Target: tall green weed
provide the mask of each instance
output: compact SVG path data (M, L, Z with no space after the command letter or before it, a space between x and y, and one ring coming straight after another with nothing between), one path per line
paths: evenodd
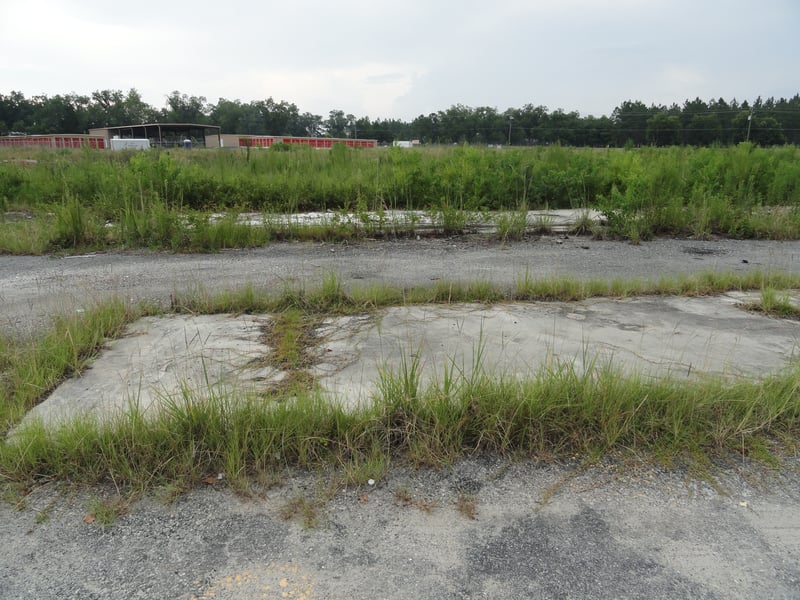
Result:
M327 151L295 146L283 152L253 151L249 158L236 150L123 152L84 151L40 153L36 163L0 162L0 197L5 207L56 213L60 220L58 245L90 237L78 218L124 223L124 240L143 239L140 215L132 213L132 206L142 211L162 211L159 218L171 212L228 210L291 213L302 211L381 211L407 209L438 212L455 207L463 211L513 210L523 204L533 209L591 207L605 210L611 235L640 239L662 234L768 236L770 229L759 215L765 206L791 209L800 203L800 149L793 146L764 148L745 143L732 147L700 148L580 149L557 146L500 149L465 146L416 149L351 149L341 145ZM81 215L76 212L77 205L87 210ZM172 238L162 230L159 239Z

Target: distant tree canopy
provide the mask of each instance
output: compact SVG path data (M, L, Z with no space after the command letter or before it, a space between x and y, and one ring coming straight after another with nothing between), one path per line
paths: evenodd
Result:
M397 139L418 139L426 143L443 143L537 145L558 143L575 146L674 145L729 145L748 139L760 145L800 144L800 93L789 99L757 99L752 103L723 100L687 100L680 106L647 105L637 100L626 100L613 110L610 117L581 116L577 111L551 110L544 106L529 104L500 112L494 107L471 107L459 104L427 115L420 115L410 122L397 119L371 119L367 116L357 117L338 109L331 110L326 118L299 110L295 104L270 98L248 102L220 98L216 104L209 104L204 96L191 96L174 91L167 96L164 108L157 109L144 102L137 90L132 88L126 93L120 90L98 90L87 96L75 94L25 97L19 90L0 95L0 135L15 133L39 134L82 133L91 128L155 122L187 122L220 125L224 133L365 138L387 143Z

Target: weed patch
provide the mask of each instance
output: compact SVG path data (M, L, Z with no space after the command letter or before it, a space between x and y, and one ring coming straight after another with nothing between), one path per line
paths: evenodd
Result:
M396 490L394 495L396 503L403 507L412 507L426 513L432 513L438 506L436 501L415 496L407 487L401 486Z
M309 500L302 496L298 496L285 503L280 512L281 518L287 521L298 519L301 522L304 528L309 529L316 528L319 523L319 514L321 507L318 502Z
M88 524L96 524L105 527L113 525L119 518L127 512L129 505L129 500L121 496L117 495L110 498L93 498L89 503L87 509L87 514L84 518L84 522Z
M474 230L475 216L499 210L496 222L499 239L518 239L524 232L523 209L591 207L604 213L603 227L581 217L574 231L636 242L660 235L707 237L717 235L744 238L793 239L800 237L800 150L796 147L761 148L745 143L726 148L652 148L600 151L559 147L511 148L500 151L470 147L418 149L410 153L379 149L347 153L337 149L327 153L305 148L259 153L197 152L182 154L151 152L132 156L105 152L60 153L21 169L13 160L0 161L0 182L8 183L0 198L0 213L11 209L37 215L24 236L18 223L0 223L0 252L80 251L102 247L152 247L178 251L214 251L225 248L258 246L284 239L337 241L418 233L418 215L427 215L439 235L456 235ZM327 215L322 224L304 224L297 214L310 211ZM265 215L262 225L244 224L238 216L247 211ZM553 224L543 217L532 227L546 233ZM405 217L393 219L397 211L409 211ZM14 149L0 151L14 159Z
M762 289L760 301L742 305L747 310L760 312L772 317L797 320L800 320L800 306L797 301L793 301L788 292L780 292L772 287L767 287Z

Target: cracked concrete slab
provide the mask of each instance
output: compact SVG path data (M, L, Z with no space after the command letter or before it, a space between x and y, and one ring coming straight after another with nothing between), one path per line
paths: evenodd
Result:
M175 315L164 317L145 317L131 325L122 338L110 341L97 359L79 376L65 381L43 402L27 413L26 420L40 418L46 425L79 416L112 417L128 410L134 403L146 414L181 398L184 392L198 392L202 395L232 389L245 391L256 388L266 381L279 381L283 373L265 365L263 360L268 350L261 339L263 326L269 321L269 316L231 315Z
M738 306L750 295L733 293L714 297L653 297L619 300L597 299L571 303L502 304L489 307L479 305L394 307L381 312L371 323L346 321L324 343L323 354L348 357L340 370L328 374L324 368L316 373L327 390L348 405L370 399L381 370L397 374L417 356L424 381L442 380L446 369L469 376L476 364L488 373L514 377L533 376L543 368L572 363L579 371L592 365L605 365L653 377L683 377L707 374L726 376L759 376L783 369L800 351L800 323L747 312Z
M650 377L696 377L704 374L759 377L783 369L799 355L800 323L745 311L739 305L755 297L751 294L732 293L713 297L650 297L627 299L594 299L578 302L404 306L387 308L370 314L327 318L315 332L314 363L309 370L330 399L351 408L374 398L381 372L400 373L404 365L417 360L423 384L443 379L446 369L468 377L476 366L490 374L518 378L532 376L544 369L570 364L580 371L592 365L613 367ZM260 338L269 315L182 315L142 319L131 326L122 339L111 341L98 359L79 377L66 381L27 416L50 423L72 416L114 416L136 402L147 412L168 404L188 390L200 397L225 391L258 392L281 380L286 374L267 365L268 348Z

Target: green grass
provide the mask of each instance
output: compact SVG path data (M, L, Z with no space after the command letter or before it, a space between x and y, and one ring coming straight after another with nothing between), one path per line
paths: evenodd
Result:
M795 301L793 302L788 291L780 291L771 286L762 289L760 301L752 303L746 304L745 308L752 311L761 312L770 316L787 319L800 320L800 305Z
M483 371L478 347L470 374L447 366L431 384L422 382L418 355L407 355L397 371L382 369L372 403L350 412L326 401L311 383L252 396L232 390L186 388L157 415L145 418L133 405L125 416L103 424L84 418L50 429L34 422L0 442L0 481L24 485L31 481L53 479L90 484L112 482L118 490L140 490L160 486L184 490L220 473L233 488L246 491L252 482L290 467L337 470L341 484L362 485L369 479L380 480L394 462L437 467L474 453L487 452L507 456L532 456L543 460L620 453L669 465L704 465L741 455L771 463L796 446L800 428L800 371L796 366L756 382L709 377L691 381L647 378L598 364L582 367L555 360L523 380ZM198 312L269 312L275 316L268 335L274 350L269 362L301 374L309 364L304 350L312 341L307 336L322 316L366 311L403 302L495 302L511 300L573 300L594 296L630 296L640 294L707 294L736 289L758 289L780 307L783 290L800 287L799 276L776 273L725 274L665 278L657 281L584 282L565 278L535 281L524 275L513 289L498 289L486 283L437 285L410 290L377 288L347 290L331 275L315 290L286 290L272 297L251 287L217 296L200 294L174 300L174 309ZM120 336L126 324L154 309L114 301L54 321L52 328L38 339L0 339L0 406L3 432L8 432L36 402L63 379L80 373L109 339ZM308 522L315 512L298 503L291 514Z
M772 456L781 441L796 439L800 429L800 372L795 368L760 382L732 382L716 379L693 381L652 380L603 368L577 370L571 363L558 363L523 381L488 373L457 381L447 394L437 385L409 388L405 373L384 373L373 405L348 412L312 394L297 397L294 402L270 403L259 399L231 397L188 398L149 422L135 411L107 426L76 422L52 431L34 425L20 432L0 449L0 464L4 478L20 482L43 477L91 484L111 479L119 487L146 488L154 483L179 482L195 486L210 474L224 473L230 481L290 466L318 469L327 465L344 466L352 483L379 476L395 461L410 461L413 465L439 467L467 454L482 452L549 459L623 451L639 457L650 457L668 465L708 462L713 457Z
M87 514L84 518L84 522L88 524L96 523L103 528L114 524L118 518L127 512L129 500L122 496L117 495L111 498L105 499L95 497L88 503Z
M527 221L528 211L528 207L526 203L521 203L517 210L512 212L501 212L493 218L496 229L495 236L502 241L517 241L523 239L527 231L528 225Z
M305 529L315 528L318 524L320 518L319 514L323 505L319 502L315 500L310 500L302 496L297 496L285 503L280 512L281 517L286 521L295 520L299 520Z
M527 272L519 276L516 283L509 287L498 286L486 281L473 281L469 282L440 280L431 285L414 287L401 287L382 285L363 287L345 287L334 274L327 276L320 287L309 289L287 288L277 293L258 289L251 284L237 290L214 294L198 289L174 296L172 309L193 313L237 313L264 312L271 313L294 309L313 313L358 314L386 306L419 304L482 303L529 301L575 301L595 297L628 297L650 295L703 296L733 291L760 290L771 287L778 289L800 289L800 275L780 272L751 271L746 273L714 272L663 277L654 280L619 279L608 281L600 279L580 279L564 276L535 279Z
M308 352L314 348L314 330L322 321L318 315L302 311L297 308L291 307L272 315L263 337L266 344L270 349L265 361L268 365L285 373L283 379L272 387L271 392L275 395L293 396L313 389L314 379L308 370L313 364L313 359Z
M326 153L298 147L286 152L257 152L250 156L234 151L120 153L100 152L37 152L35 164L14 162L16 149L0 149L0 173L2 210L33 214L35 223L22 227L11 219L0 218L0 253L34 253L121 247L148 247L187 251L259 246L281 239L342 239L417 234L416 220L392 222L388 210L422 211L432 218L437 234L452 235L471 230L476 214L500 213L497 224L500 239L516 239L523 230L520 209L594 208L603 211L606 224L601 228L581 218L575 232L641 241L660 235L706 237L719 235L737 238L800 239L800 147L761 148L745 143L725 148L644 148L633 150L605 150L550 147L491 149L475 147L355 150L341 148ZM332 215L324 225L302 225L277 219L274 214L294 215L312 210ZM236 220L243 211L267 215L264 226L247 227ZM542 218L534 227L546 232L552 225ZM210 221L210 214L223 212L228 217Z

